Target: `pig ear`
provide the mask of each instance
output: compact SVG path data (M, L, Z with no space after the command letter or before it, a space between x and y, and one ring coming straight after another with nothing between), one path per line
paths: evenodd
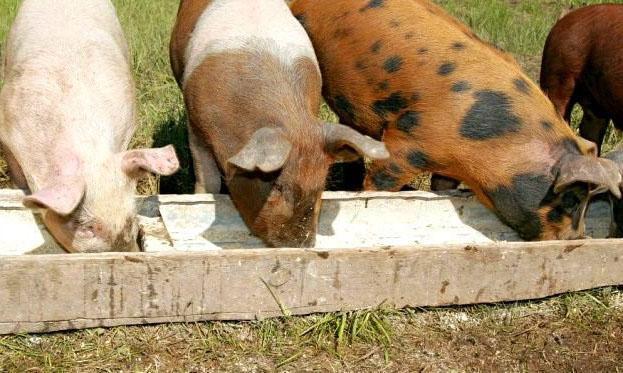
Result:
M162 148L142 149L132 150L122 153L122 168L125 173L133 177L137 177L144 172L149 172L166 176L175 173L179 168L179 162L173 146L169 145Z
M338 158L339 161L348 161L356 159L362 156L377 160L387 159L390 155L384 143L373 139L358 132L351 128L341 124L324 123L323 129L326 147L328 151Z
M572 154L564 156L561 160L558 177L554 186L554 190L557 194L570 185L579 182L595 185L599 189L609 190L615 197L621 198L620 184L622 180L622 176L616 163L608 159Z
M248 142L239 153L229 159L228 163L247 171L253 171L258 169L265 173L273 172L282 168L289 156L292 146L291 142L278 130L273 128L265 127L256 131Z
M578 141L578 145L582 153L587 155L594 156L596 157L598 152L597 151L597 147L595 143L589 140L585 139L581 137L576 137L577 141Z
M83 181L73 180L70 182L58 183L40 190L35 193L24 198L23 201L24 206L31 209L49 209L60 215L68 215L74 211L83 198L85 191L85 185Z

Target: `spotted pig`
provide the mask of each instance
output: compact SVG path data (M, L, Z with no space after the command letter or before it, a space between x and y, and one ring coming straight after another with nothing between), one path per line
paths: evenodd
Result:
M433 3L421 0L296 0L292 5L293 12L311 36L324 78L324 96L343 122L362 132L385 142L391 155L391 159L372 162L365 180L365 189L397 191L424 170L465 182L482 202L525 239L573 239L583 235L583 217L586 203L592 194L609 190L618 195L621 178L613 162L596 158L594 144L576 137L538 87L528 79L511 57L482 41L471 31Z
M173 148L126 150L136 127L134 91L127 46L113 6L108 0L23 0L6 43L4 67L5 84L0 92L0 144L15 186L31 192L24 200L25 206L43 211L45 225L60 244L69 252L137 251L137 223L134 199L137 178L146 171L169 175L177 170L178 162Z
M543 54L540 83L542 88L551 99L559 113L569 122L573 108L576 103L581 105L584 112L580 126L580 135L596 143L600 149L610 120L614 122L615 128L623 129L623 49L620 44L623 37L623 5L605 4L584 7L570 12L555 24L548 37Z
M306 247L314 244L320 201L329 167L336 159L361 155L381 159L389 156L383 144L342 125L325 124L317 119L321 97L321 75L310 40L283 0L248 1L244 0L182 0L171 42L171 61L174 73L183 92L189 115L190 143L198 182L196 188L197 192L218 192L223 177L235 204L248 227L269 245L277 247Z

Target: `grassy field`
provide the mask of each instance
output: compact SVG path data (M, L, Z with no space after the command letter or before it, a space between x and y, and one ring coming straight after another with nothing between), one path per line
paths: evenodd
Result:
M206 323L101 329L56 334L0 337L0 371L181 371L304 371L491 371L623 371L623 289L607 288L594 291L561 296L537 302L456 308L391 310L385 309L243 323ZM185 116L181 96L170 73L167 50L169 34L177 8L177 0L116 0L118 11L132 49L134 72L138 86L139 124L132 146L145 146L175 143L184 167L177 177L161 180L151 179L141 184L141 193L164 191L190 192L192 183L187 146L185 142ZM538 76L541 49L549 29L565 7L599 1L493 0L438 0L440 4L471 26L480 36L513 53L533 78ZM4 40L17 6L18 0L2 0L0 7L0 44ZM8 179L0 164L0 186ZM617 140L613 133L608 139L610 146ZM323 116L332 117L325 106Z

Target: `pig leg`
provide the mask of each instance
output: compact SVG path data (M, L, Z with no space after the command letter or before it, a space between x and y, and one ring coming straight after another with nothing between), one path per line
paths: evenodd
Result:
M590 107L585 106L583 109L584 113L579 127L580 131L580 136L597 144L598 156L601 152L601 146L607 130L609 122L609 118L603 118L596 115Z
M201 139L197 136L195 134L191 127L189 130L189 143L191 152L193 159L193 165L196 179L195 188L195 193L210 193L217 194L220 192L221 182L221 175L211 150L206 147Z
M560 79L556 84L552 84L546 92L559 114L569 123L571 118L571 114L575 103L571 101L574 94L576 86L576 82L575 77L569 76Z
M19 164L13 155L6 146L0 145L0 149L8 165L9 175L15 187L24 190L28 190L27 180Z
M431 180L431 191L441 191L452 190L456 189L460 185L460 181L444 176L436 174L433 174Z

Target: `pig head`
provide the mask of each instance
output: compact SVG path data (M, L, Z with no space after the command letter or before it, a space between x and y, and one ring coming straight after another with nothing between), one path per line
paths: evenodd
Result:
M42 210L44 224L58 242L67 250L71 252L139 251L137 239L139 233L134 200L137 179L146 172L150 172L162 175L169 175L176 171L179 167L176 155L172 146L157 149L144 149L127 151L112 155L101 163L88 165L85 161L72 155L59 160L62 165L55 169L48 170L48 175L42 179L46 182L23 200L25 207Z
M316 228L320 211L321 197L330 165L339 160L356 158L363 155L376 159L387 157L386 149L377 142L360 134L345 126L339 124L317 123L314 131L308 131L306 140L300 139L298 135L289 133L281 129L266 127L257 130L240 152L227 160L225 175L231 196L245 222L255 234L264 239L269 245L277 247L308 247L314 245ZM318 120L310 118L311 124Z

